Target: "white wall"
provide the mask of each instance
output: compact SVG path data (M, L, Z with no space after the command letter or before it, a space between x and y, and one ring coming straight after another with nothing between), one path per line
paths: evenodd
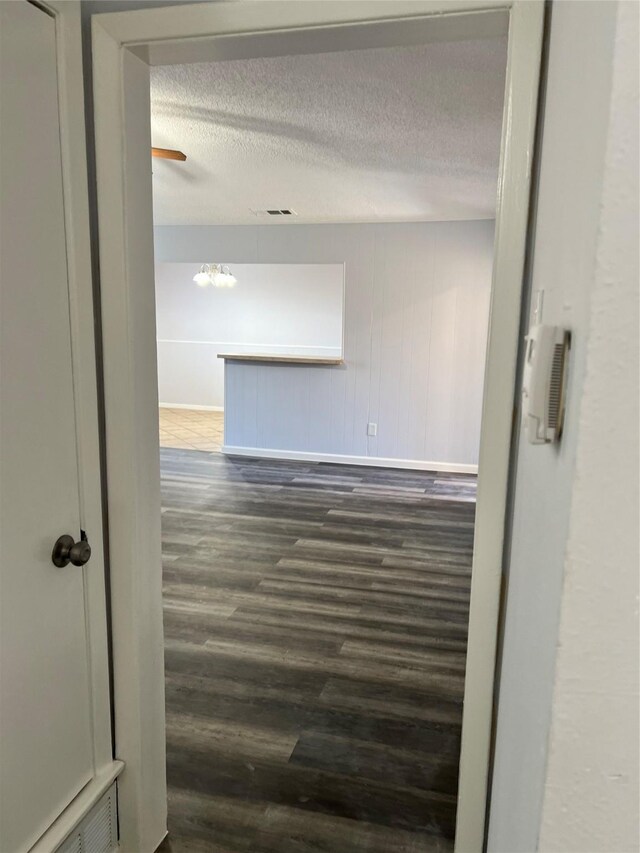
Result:
M639 849L639 701L638 596L639 592L638 501L639 348L638 181L638 4L625 2L618 5L613 86L598 240L595 263L583 394L580 409L576 469L561 607L553 707L540 840L540 849L579 853L586 850L619 853Z
M342 354L344 266L340 264L233 264L233 272L239 281L235 288L200 287L191 280L202 264L202 259L186 263L155 263L159 398L161 404L172 404L223 407L224 398L224 363L216 357L220 352L319 355L339 358Z
M530 446L520 438L508 587L488 849L500 853L542 850L571 851L637 851L638 664L637 651L637 312L637 188L631 180L632 150L619 151L612 137L606 159L619 168L606 231L601 211L617 3L565 2L553 4L547 88L532 277L533 290L544 289L544 321L569 327L573 337L567 419L561 446ZM616 116L626 110L626 139L634 139L633 114L628 96L615 102Z
M493 221L364 225L165 227L156 228L156 260L177 262L202 257L224 257L227 263L345 263L345 366L336 368L237 363L227 365L226 382L225 445L337 455L477 465L493 248ZM367 437L367 422L377 423L377 437Z

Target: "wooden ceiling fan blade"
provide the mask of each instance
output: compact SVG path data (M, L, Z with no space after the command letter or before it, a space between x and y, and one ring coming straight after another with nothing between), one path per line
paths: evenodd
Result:
M152 147L151 150L152 156L165 159L180 161L186 161L187 157L184 153L178 150L168 149L164 148Z

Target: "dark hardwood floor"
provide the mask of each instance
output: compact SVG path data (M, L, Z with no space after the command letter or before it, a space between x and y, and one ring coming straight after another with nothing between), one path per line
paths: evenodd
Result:
M162 514L166 656L167 747L169 798L169 836L162 850L219 853L304 853L308 851L406 853L451 850L454 829L474 516L475 477L359 467L223 457L218 453L161 449L163 500Z

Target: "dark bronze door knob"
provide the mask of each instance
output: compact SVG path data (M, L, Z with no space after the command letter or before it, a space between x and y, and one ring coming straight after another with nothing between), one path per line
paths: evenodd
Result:
M83 566L89 561L91 554L91 548L87 540L82 539L76 543L70 534L64 534L58 538L54 546L52 554L52 562L57 567L64 567L71 563L76 566Z

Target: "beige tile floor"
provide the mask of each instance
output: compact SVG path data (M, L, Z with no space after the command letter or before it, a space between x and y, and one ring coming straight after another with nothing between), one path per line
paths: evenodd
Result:
M163 408L159 408L159 428L160 446L187 449L210 451L219 451L223 443L223 412L217 412L186 409Z

